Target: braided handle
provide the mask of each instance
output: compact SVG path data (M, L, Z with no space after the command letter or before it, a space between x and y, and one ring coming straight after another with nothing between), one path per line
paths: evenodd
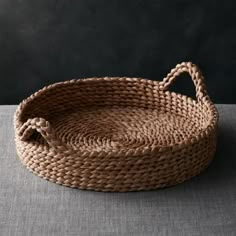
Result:
M42 136L47 142L51 147L61 147L65 145L59 140L59 139L56 134L54 129L51 127L50 123L43 118L34 118L32 119L28 119L20 128L18 134L19 136L22 141L27 141L32 135L35 131L36 131L42 135Z
M177 64L175 68L171 70L163 80L159 84L161 90L167 90L168 88L175 80L179 75L185 72L189 73L189 74L191 77L196 89L196 97L198 101L199 102L203 100L209 100L209 98L204 81L204 78L200 70L196 65L191 62L184 62L180 64Z

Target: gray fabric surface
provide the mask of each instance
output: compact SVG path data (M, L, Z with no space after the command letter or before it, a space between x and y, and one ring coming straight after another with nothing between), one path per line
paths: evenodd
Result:
M236 235L236 105L219 105L220 119L219 138L217 154L211 165L205 172L191 180L177 186L155 191L128 193L104 193L72 189L48 182L34 175L24 168L18 159L15 149L12 117L16 106L0 106L0 235L20 235L25 236L38 235L42 236L51 235L61 236L80 235L143 235L147 236L152 235L208 235L224 235L228 236Z

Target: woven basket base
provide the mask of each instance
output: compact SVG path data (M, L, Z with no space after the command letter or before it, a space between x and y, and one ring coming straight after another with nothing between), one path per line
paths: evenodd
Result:
M128 107L103 107L99 108L88 108L59 116L51 122L60 139L69 146L81 150L89 150L94 151L109 150L114 151L115 148L116 150L144 147L151 144L154 146L164 146L174 144L180 142L184 139L188 138L200 131L199 125L191 120L184 117L169 113L161 113L157 110ZM39 136L40 142L44 142Z

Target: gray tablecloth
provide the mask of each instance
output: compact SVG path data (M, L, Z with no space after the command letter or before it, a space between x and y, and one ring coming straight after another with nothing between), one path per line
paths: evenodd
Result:
M204 173L180 185L160 190L144 192L124 193L105 193L72 189L51 183L34 175L24 168L18 159L15 149L12 117L16 106L0 106L0 235L42 236L47 235L65 236L74 235L142 235L146 236L153 235L191 235L218 235L231 236L236 235L236 105L219 105L220 118L218 147L216 157L210 166Z

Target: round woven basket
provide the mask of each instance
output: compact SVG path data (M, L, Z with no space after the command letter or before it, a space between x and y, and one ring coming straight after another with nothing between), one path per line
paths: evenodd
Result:
M56 183L71 187L101 191L117 191L121 192L156 189L180 183L198 174L207 167L214 155L216 147L216 135L218 119L218 114L205 89L203 77L196 65L184 62L176 66L161 82L138 78L114 77L94 78L74 80L54 84L40 90L22 102L18 107L14 117L16 148L21 161L28 169L39 176ZM168 87L174 82L175 78L183 72L189 73L196 88L196 100L186 96L168 91Z

